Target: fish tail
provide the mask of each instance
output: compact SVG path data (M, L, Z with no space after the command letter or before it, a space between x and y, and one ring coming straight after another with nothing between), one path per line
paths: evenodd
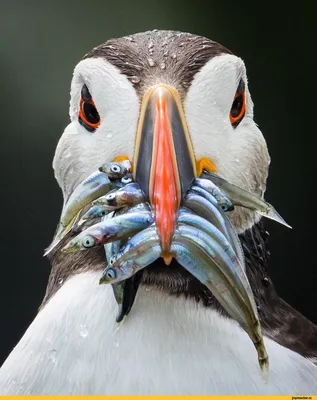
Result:
M59 224L58 228L57 229L53 240L49 247L46 249L43 255L45 257L58 245L63 238L72 228L77 221L79 217L80 213L78 213L65 228L62 224Z
M51 243L45 250L43 257L45 257L56 247L59 242L61 238L60 237L62 233L64 228L62 224L60 222L57 227L53 237L53 241Z
M60 241L61 240L57 237L49 246L49 247L45 249L45 251L43 255L43 257L45 257L57 246Z
M263 337L258 341L260 342L254 343L254 344L256 348L258 356L258 361L260 368L262 377L263 377L265 383L269 382L268 381L269 371L269 358L263 341Z
M269 359L267 355L265 358L258 358L261 371L261 374L263 379L265 383L268 383L269 373Z
M255 329L255 335L257 339L256 341L253 341L255 347L258 355L258 360L261 372L261 374L266 384L268 382L269 368L269 359L265 346L263 339L261 328L259 320L257 320L254 325Z
M262 214L271 219L276 221L285 226L291 229L293 228L288 224L286 222L282 217L275 209L271 204L268 211L266 214Z

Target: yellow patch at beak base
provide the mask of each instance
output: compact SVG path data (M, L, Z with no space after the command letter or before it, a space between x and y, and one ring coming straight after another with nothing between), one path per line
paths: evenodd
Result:
M205 170L211 172L216 172L217 170L214 164L210 159L206 158L203 158L198 161L196 161L196 165L197 177L200 177L204 169Z

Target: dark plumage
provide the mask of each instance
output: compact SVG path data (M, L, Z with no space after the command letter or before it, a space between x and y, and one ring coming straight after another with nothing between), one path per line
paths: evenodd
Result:
M86 54L84 58L103 58L118 68L122 74L126 75L134 85L139 95L143 94L145 88L149 87L153 83L162 77L164 82L170 84L175 87L179 91L181 95L185 93L189 87L196 73L213 57L226 53L231 54L231 52L219 43L203 37L191 34L172 31L148 31L150 32L141 33L116 39L109 40Z

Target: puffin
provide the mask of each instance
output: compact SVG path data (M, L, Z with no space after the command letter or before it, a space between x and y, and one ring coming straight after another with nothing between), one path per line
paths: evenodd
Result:
M120 322L116 322L117 306L111 285L99 285L99 280L106 263L103 248L68 254L60 251L74 233L69 233L49 255L51 270L45 296L36 317L0 369L0 395L310 395L317 394L317 327L278 296L268 272L269 256L268 234L263 220L252 211L237 207L228 216L239 235L246 261L246 273L253 291L259 314L270 363L268 382L262 380L252 343L239 325L228 315L209 290L175 261L161 258L131 279L126 295L130 313ZM79 184L103 163L123 159L132 160L136 178L145 193L149 194L154 183L156 192L151 200L153 207L160 211L160 218L173 218L176 191L186 190L193 172L197 177L204 170L213 170L230 182L260 197L264 197L270 159L265 139L253 118L253 106L244 62L221 44L201 36L173 31L154 30L109 40L87 53L74 69L70 95L70 122L59 140L53 162L56 179L63 193L64 203ZM166 237L170 234L171 224L167 224Z

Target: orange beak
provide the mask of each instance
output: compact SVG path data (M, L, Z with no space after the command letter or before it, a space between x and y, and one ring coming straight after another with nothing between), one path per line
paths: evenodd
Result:
M166 85L160 85L148 90L143 97L136 140L134 159L134 177L151 203L160 239L164 261L168 265L172 259L170 248L175 226L176 215L184 196L196 175L196 164L193 150L180 97L175 89Z

